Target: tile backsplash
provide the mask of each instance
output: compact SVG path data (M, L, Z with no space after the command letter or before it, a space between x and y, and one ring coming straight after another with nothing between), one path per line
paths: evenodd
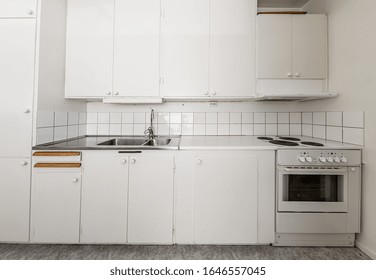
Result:
M198 135L223 136L228 135L261 136L265 135L306 136L360 145L364 145L364 112L180 112L155 112L154 128L157 135ZM37 144L68 139L86 135L123 136L144 135L144 131L150 126L150 112L51 112L39 111L38 115L37 134Z

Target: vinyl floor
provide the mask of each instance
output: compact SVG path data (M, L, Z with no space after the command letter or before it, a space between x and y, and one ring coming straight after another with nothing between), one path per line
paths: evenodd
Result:
M0 260L366 260L371 259L357 248L293 247L251 246L207 246L199 245L151 246L117 245L25 245L0 244Z

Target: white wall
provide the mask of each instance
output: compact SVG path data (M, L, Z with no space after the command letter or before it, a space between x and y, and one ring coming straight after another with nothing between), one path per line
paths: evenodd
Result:
M319 101L307 104L302 104L301 110L330 110L365 111L366 116L365 137L366 154L363 181L362 233L358 236L359 246L368 252L372 257L376 258L376 221L375 217L376 209L376 126L376 57L375 53L376 47L376 38L375 33L376 19L375 15L376 7L376 0L311 0L306 7L310 13L327 13L329 17L329 60L330 70L329 87L331 91L340 93L340 98L327 101Z

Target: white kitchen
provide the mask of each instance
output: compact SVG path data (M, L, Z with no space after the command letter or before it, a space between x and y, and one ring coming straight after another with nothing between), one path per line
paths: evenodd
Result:
M376 2L369 0L0 0L0 177L0 260L369 260L376 259L376 203L376 159L376 96L376 38L374 34Z

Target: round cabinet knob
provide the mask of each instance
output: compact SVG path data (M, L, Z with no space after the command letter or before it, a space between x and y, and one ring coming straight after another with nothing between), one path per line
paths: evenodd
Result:
M126 158L125 160L124 158L122 161L121 159L121 164L126 164L127 162Z
M308 163L312 163L313 162L313 158L309 156L305 158Z
M27 114L31 112L31 110L27 108L23 110L23 113Z
M197 160L197 165L202 165L203 163L204 162L200 159Z
M342 162L341 161L339 157L334 157L334 162L338 163Z
M350 171L352 172L356 172L356 168L351 168Z
M295 77L300 77L300 73L296 72L298 73L295 73Z
M26 12L30 15L33 15L34 13L34 11L30 9Z
M115 95L118 96L119 94L119 92L115 92Z
M346 163L348 162L348 159L346 157L342 157L341 160L341 162Z
M210 93L206 91L205 93L204 91L204 95L208 96L209 94Z
M111 96L111 92L109 91L105 94L109 96L110 94Z
M21 161L20 164L22 166L27 166L28 164L28 162L26 161Z
M217 95L217 92L212 92L212 95L215 96Z
M136 159L132 158L131 161L132 164L135 164L136 163Z
M290 72L288 73L287 74L288 77L292 77L294 75Z
M326 163L327 159L324 157L320 157L319 160L320 162L325 163Z
M72 183L76 183L80 180L77 178L73 178L72 181Z
M334 161L332 157L327 157L327 162L331 163L335 162Z
M302 156L299 156L298 158L298 162L299 161L303 163L306 162L306 158Z

